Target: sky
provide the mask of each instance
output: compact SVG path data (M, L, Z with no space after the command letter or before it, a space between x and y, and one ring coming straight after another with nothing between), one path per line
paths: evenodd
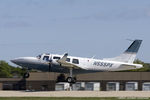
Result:
M100 59L114 57L119 55L126 50L131 43L128 39L134 40L135 39L142 39L143 41L142 45L137 56L137 58L145 62L150 63L150 0L0 0L0 60L4 60L12 64L9 60L13 59L17 57L32 56L36 56L40 54L45 53L63 54L67 51L70 56L89 57L94 57Z

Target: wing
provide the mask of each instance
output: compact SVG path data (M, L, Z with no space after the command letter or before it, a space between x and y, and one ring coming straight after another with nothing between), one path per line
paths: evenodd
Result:
M82 69L80 67L76 65L66 61L68 54L69 53L65 53L63 57L60 59L56 61L61 64L61 66L68 68L69 68Z

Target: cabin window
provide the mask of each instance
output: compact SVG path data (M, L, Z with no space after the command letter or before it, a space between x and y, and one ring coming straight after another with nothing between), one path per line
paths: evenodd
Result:
M79 64L79 60L78 59L74 59L73 58L72 63L77 64Z
M60 59L60 57L54 56L53 59Z
M66 61L69 62L70 62L70 58L67 58Z
M43 59L45 61L49 61L49 56L44 56Z

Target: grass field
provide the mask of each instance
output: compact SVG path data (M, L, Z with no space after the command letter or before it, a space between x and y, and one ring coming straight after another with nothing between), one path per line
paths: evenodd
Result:
M150 98L92 98L94 97L90 98L79 98L65 97L0 97L0 100L150 100Z

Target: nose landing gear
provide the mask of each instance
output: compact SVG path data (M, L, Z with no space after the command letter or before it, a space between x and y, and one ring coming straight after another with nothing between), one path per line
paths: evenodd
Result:
M22 68L23 72L23 78L29 78L30 77L29 70L28 68Z
M30 76L29 72L25 72L27 73L24 73L23 78L29 78Z

